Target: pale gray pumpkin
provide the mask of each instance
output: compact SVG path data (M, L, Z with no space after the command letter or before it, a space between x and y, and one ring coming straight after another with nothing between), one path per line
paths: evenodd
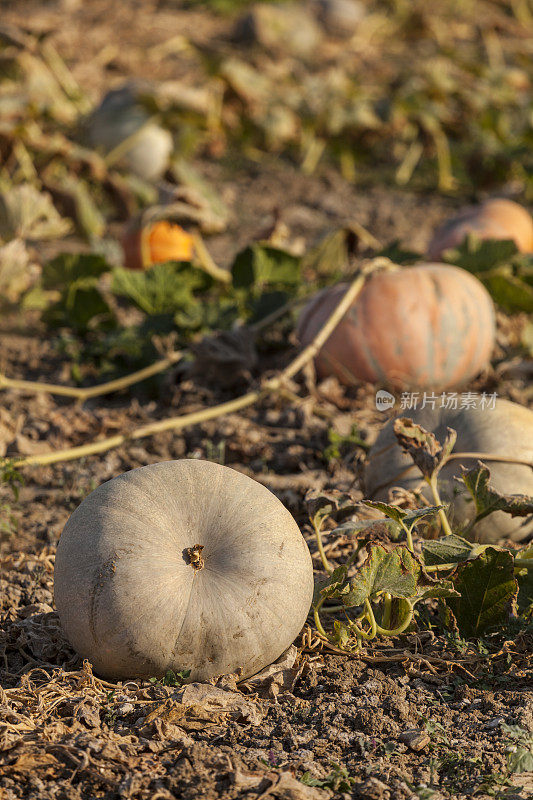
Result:
M533 412L523 406L498 398L494 408L465 408L457 410L427 407L401 414L435 434L439 441L443 441L448 427L457 431L457 439L453 452L477 452L511 457L533 462ZM389 420L382 429L368 456L364 478L366 496L370 499L387 501L390 488L396 486L411 490L422 488L424 496L431 500L430 490L411 458L402 451L393 432L393 420ZM453 477L461 475L461 465L470 468L476 465L478 459L454 459L446 464L439 475L439 487L442 501L451 502L451 517L455 524L463 528L473 519L474 509L468 493ZM494 542L503 537L509 537L515 541L521 541L533 531L533 519L513 517L503 512L495 512L476 525L472 533L479 542ZM526 465L485 460L491 472L491 484L497 490L504 493L533 495L533 470Z
M97 488L76 509L65 526L58 545L55 567L55 600L64 633L79 654L90 661L98 673L112 679L159 676L170 670L191 670L191 679L202 680L241 669L243 677L250 676L278 658L300 632L309 610L313 591L313 572L309 550L291 514L268 489L237 471L214 463L192 459L164 462L129 471ZM197 568L187 550L203 545Z
M107 93L85 122L85 130L88 143L91 147L102 150L107 154L121 146L124 148L119 160L120 165L146 181L157 181L167 169L173 148L173 140L170 132L152 120L147 112L138 101L138 93L134 84L128 83Z

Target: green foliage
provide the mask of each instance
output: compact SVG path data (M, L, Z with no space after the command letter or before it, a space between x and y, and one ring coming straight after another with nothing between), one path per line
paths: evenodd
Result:
M319 278L323 277L329 280L340 278L347 269L349 255L352 249L351 242L353 235L347 228L341 228L325 236L318 245L307 252L302 259L302 269L312 271Z
M79 254L63 253L44 265L42 276L42 285L45 290L61 290L70 288L74 283L82 286L92 286L96 280L111 269L104 258L100 255L94 254Z
M331 531L331 535L342 535L357 538L359 542L369 540L373 538L381 538L385 536L392 541L396 541L401 534L402 529L399 523L392 519L372 519L368 520L349 520L337 526Z
M0 503L0 540L4 538L8 538L14 535L16 531L16 519L12 512L10 504L6 503Z
M112 289L117 296L126 298L135 306L148 315L157 315L182 313L194 315L197 306L201 306L199 299L195 296L195 292L204 291L211 286L212 282L208 275L188 262L169 262L154 265L145 271L134 271L121 268L114 270Z
M260 292L267 286L294 286L300 284L300 259L281 249L273 247L266 243L254 243L237 254L232 267L232 276L233 286L237 289L251 290L252 286L255 292Z
M16 467L15 462L11 459L2 458L0 461L0 483L9 486L13 494L14 500L18 502L20 489L24 484L24 479L22 475Z
M525 617L529 619L533 619L533 545L531 545L524 551L519 551L519 557L520 563L531 561L531 568L524 567L515 569L515 574L518 584L518 600L517 598L518 611Z
M149 682L153 684L159 684L164 686L179 687L183 685L186 680L190 677L191 669L187 670L182 670L177 672L173 670L168 670L163 678L159 679L153 677L149 679Z
M342 649L351 650L377 635L394 636L406 630L411 623L416 605L424 601L437 599L442 606L444 622L463 637L478 637L508 623L519 612L526 621L533 610L533 548L514 551L493 546L474 544L452 532L440 539L423 542L420 556L415 556L413 534L418 523L427 516L446 515L441 505L408 510L382 502L363 501L364 505L383 513L385 520L354 520L358 507L346 496L321 493L308 496L308 513L317 538L319 550L328 578L316 585L313 601L315 620L319 635ZM441 446L432 434L402 418L397 427L397 435L438 496L437 477L455 441L455 431L448 430L446 442ZM522 516L533 514L533 498L498 493L489 486L490 471L480 462L476 468L464 472L462 479L472 496L476 510L476 521L496 510ZM332 534L353 536L358 542L357 549L339 566L332 568L324 555L320 534L329 518L336 524ZM320 612L324 604L333 601L339 602L346 620L334 619L331 632L325 630L320 619ZM402 531L406 535L407 545L392 545ZM366 558L360 563L359 550L366 546ZM356 618L347 613L356 609Z
M424 541L422 546L422 550L424 562L427 567L437 565L454 563L458 564L470 558L473 548L472 543L454 533L450 536L446 536L440 539Z
M490 470L479 461L478 466L462 473L461 479L471 495L475 504L476 515L472 525L484 518L495 511L503 511L513 516L528 516L533 514L533 499L523 495L504 495L493 489L490 485Z
M415 595L420 574L420 566L406 547L400 546L389 552L381 545L370 546L366 561L358 570L355 576L348 582L346 566L341 567L332 574L329 586L322 590L322 596L329 597L342 598L343 605L347 607L362 606L366 600L377 600L382 593L386 592L395 597L411 598Z
M324 452L324 456L327 461L334 459L339 459L348 451L352 450L353 446L362 448L364 450L368 450L370 446L361 437L359 433L358 425L352 425L349 433L344 435L339 433L333 429L328 429L328 437L329 443Z
M345 767L332 762L332 771L323 779L317 779L312 777L310 772L306 772L301 776L300 780L304 785L312 787L329 789L335 792L350 792L351 788L355 781L349 775Z
M480 240L470 234L459 247L445 251L444 260L469 271L476 275L484 284L497 304L511 313L521 311L533 314L533 257L529 254L519 254L514 241Z
M253 321L257 321L281 307L301 290L301 260L284 250L272 246L267 243L257 242L247 247L236 255L232 268L232 286L240 300L242 310L244 315Z
M509 725L502 723L502 733L506 734L514 743L514 747L508 749L507 762L509 772L517 774L533 772L533 734L517 725Z
M396 506L391 505L378 501L364 501L365 505L380 511L390 518L400 524L403 529L411 532L416 524L424 517L433 516L439 511L440 507L432 506L416 509L404 510Z
M403 247L398 240L395 240L386 247L375 254L375 257L382 257L390 259L394 264L403 265L410 265L422 259L421 254L415 251L408 250Z
M102 327L113 326L115 321L108 303L100 291L100 278L111 269L103 257L93 254L61 254L43 267L42 286L44 290L57 290L60 296L44 310L43 319L52 326L65 326L81 333L98 319Z
M74 368L81 377L81 364L89 362L98 366L101 372L116 371L122 362L130 368L143 366L155 357L151 342L154 336L163 336L176 332L179 345L188 342L193 334L215 330L230 330L238 320L258 320L278 309L301 289L300 260L278 248L257 244L248 248L237 256L233 276L235 285L216 281L204 270L189 262L171 262L156 264L144 271L134 271L121 268L112 269L102 256L94 254L62 254L45 265L41 282L27 294L27 304L41 308L44 321L51 325L71 330L69 349L75 356ZM142 313L143 319L140 323L124 327L119 311L126 306Z
M310 490L307 494L305 499L307 511L310 519L313 525L320 527L323 521L328 517L339 523L351 516L356 511L357 505L349 495L338 492L327 493Z
M514 560L511 552L488 546L475 560L459 565L454 581L454 585L461 596L447 601L456 619L461 634L467 637L479 636L497 625L505 625L514 609L518 588L514 573Z
M502 265L509 263L518 252L516 244L511 240L492 240L480 239L473 234L468 234L459 247L447 250L444 255L446 261L482 277L482 274Z

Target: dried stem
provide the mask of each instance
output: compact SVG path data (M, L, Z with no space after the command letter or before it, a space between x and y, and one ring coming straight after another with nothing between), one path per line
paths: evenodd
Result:
M201 268L215 279L225 283L231 283L231 274L229 271L219 267L213 259L206 246L200 233L193 234L194 248L197 259Z
M0 374L0 389L15 389L30 392L47 392L52 394L75 398L83 402L87 399L111 393L125 388L131 385L142 381L165 370L182 358L182 352L175 352L149 366L123 377L105 383L90 387L72 387L24 380L12 379Z
M425 479L429 486L436 506L440 507L438 513L445 535L449 536L453 533L443 506L438 489L437 476L435 474L430 478Z
M446 463L451 460L462 459L478 459L478 460L518 464L528 466L533 469L533 460L515 458L517 457L490 453L474 452L454 452L447 456L444 463Z
M128 441L141 439L168 430L178 430L241 410L252 405L262 398L272 393L277 394L285 383L293 377L316 355L350 307L363 287L368 275L378 269L388 268L389 262L383 259L376 259L367 265L363 272L356 277L339 303L312 342L277 376L265 381L260 389L219 405L188 414L169 418L141 426L126 434L120 434L84 445L45 454L32 456L13 462L16 468L33 465L45 465L73 460L107 451Z

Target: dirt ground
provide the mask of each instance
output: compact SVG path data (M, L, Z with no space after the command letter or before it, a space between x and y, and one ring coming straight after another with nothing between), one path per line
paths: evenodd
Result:
M214 459L256 478L273 491L294 515L308 541L318 575L321 565L305 512L304 497L308 489L339 489L361 499L360 467L365 450L352 445L333 458L327 454L331 429L345 436L355 424L362 439L370 445L388 415L375 408L375 387L362 385L345 389L331 379L316 386L308 373L292 381L298 402L272 397L244 411L174 433L168 432L128 443L101 455L27 470L16 502L7 486L1 488L0 502L10 504L10 528L0 533L0 800L35 798L59 800L168 800L175 798L309 800L328 797L379 800L459 800L494 797L521 800L533 797L533 772L508 772L509 755L518 748L517 728L533 737L533 632L466 643L430 629L405 635L351 657L319 648L310 623L273 673L237 686L231 675L213 686L175 686L139 681L111 684L95 676L62 639L53 602L53 564L56 544L68 516L94 487L124 471L163 460L190 457ZM355 219L385 246L398 239L407 247L423 250L436 223L465 199L377 184L363 187L347 182L332 165L306 176L287 160L272 154L261 160L196 158L195 167L221 195L232 212L228 229L209 238L210 252L225 267L239 249L273 225L275 217L309 246L325 233ZM69 3L7 3L4 23L21 25L21 13L28 28L55 31L54 40L78 81L95 98L114 79L135 75L161 80L187 72L187 59L169 64L141 56L173 32L207 39L227 34L228 20L199 6L185 10L170 2L114 4L99 0L72 5L76 25L60 25ZM46 394L3 390L0 405L0 440L6 457L38 454L129 431L138 425L210 406L236 396L233 388L225 390L174 369L133 389L82 403ZM11 310L1 318L0 370L11 378L71 384L71 363L35 311ZM491 368L470 387L527 404L527 379L506 355L526 321L524 316L498 315L498 370ZM288 363L297 350L293 337L289 348L265 347L248 383L249 388ZM328 552L333 561L343 543L333 541Z

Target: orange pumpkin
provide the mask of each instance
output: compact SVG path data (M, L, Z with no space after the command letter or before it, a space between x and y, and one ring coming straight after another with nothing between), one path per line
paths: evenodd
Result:
M194 254L194 237L177 224L162 220L144 226L134 223L127 228L122 239L122 245L124 253L124 267L134 270L143 270L154 264L172 261L191 261Z
M533 252L533 219L527 210L515 202L504 199L492 199L479 206L473 206L465 209L455 216L448 220L436 230L428 248L428 257L432 260L438 260L446 250L459 246L470 233L480 239L513 240L520 252Z
M314 359L319 378L334 375L344 384L366 381L403 389L423 389L442 390L464 384L478 374L488 364L495 340L495 318L492 300L480 281L465 270L443 264L424 264L371 275L351 307ZM304 308L298 324L297 334L302 345L308 345L326 321L346 291L347 283L324 289Z

